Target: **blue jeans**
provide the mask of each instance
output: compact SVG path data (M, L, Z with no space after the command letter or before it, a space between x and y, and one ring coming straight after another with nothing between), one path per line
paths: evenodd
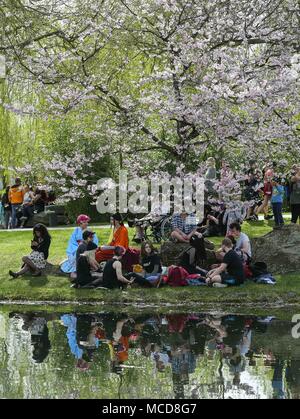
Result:
M275 221L276 226L279 226L284 225L284 221L282 213L283 205L282 203L272 203L273 210Z
M17 214L20 208L21 208L21 204L12 204L12 208L11 221L11 228L13 228L13 229L17 227L18 220L17 219Z

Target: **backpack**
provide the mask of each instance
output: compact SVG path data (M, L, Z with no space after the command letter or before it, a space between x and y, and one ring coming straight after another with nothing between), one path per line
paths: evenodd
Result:
M176 287L181 286L187 286L188 284L187 278L189 275L188 273L184 268L176 266L171 266L169 269L168 274L167 281L166 283L170 286Z
M255 278L261 276L259 275L264 275L268 273L268 269L266 263L262 262L257 262L250 265L250 268L252 272L252 276Z

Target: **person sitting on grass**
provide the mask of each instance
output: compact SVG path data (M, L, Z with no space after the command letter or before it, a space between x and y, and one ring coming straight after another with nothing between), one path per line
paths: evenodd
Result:
M98 286L102 285L102 274L98 273L97 270L99 266L95 259L95 254L97 247L93 242L89 242L84 253L79 255L76 266L77 274L73 287L76 288L94 288Z
M189 274L195 274L206 275L207 272L203 270L200 266L206 261L207 257L205 246L204 238L202 234L197 230L190 239L190 243L191 247L184 251L180 256L180 266L184 268Z
M142 243L141 250L141 264L143 268L144 272L144 276L148 281L153 282L157 281L161 277L162 268L161 259L154 247L153 244L148 241Z
M283 208L283 202L285 193L284 186L281 185L281 179L277 178L274 178L272 184L273 185L272 196L271 200L273 211L275 222L275 229L282 228L284 224L284 220L282 212Z
M243 284L245 278L244 273L243 262L241 258L233 249L233 243L229 238L225 238L222 243L222 249L225 255L222 263L219 267L208 272L206 282L208 285L212 285L215 287L238 286Z
M128 231L123 222L123 218L122 218L121 214L117 213L112 216L113 222L113 237L111 241L108 246L100 246L96 252L96 259L98 263L109 260L114 257L114 250L116 246L124 247L127 252L129 245L129 240Z
M252 252L251 243L249 238L246 234L242 232L242 228L240 224L238 223L232 223L229 227L229 236L230 236L234 238L236 242L234 248L237 253L240 254L245 262L249 262L250 261L252 256Z
M33 230L33 239L31 245L32 250L31 254L22 258L23 264L21 270L17 272L9 271L9 275L13 277L13 278L17 278L29 272L35 277L41 275L41 271L46 267L47 261L49 254L49 250L51 242L51 237L46 227L42 224L36 224Z
M60 267L62 272L71 274L71 276L75 276L76 270L76 253L79 246L83 240L83 233L88 229L88 225L90 221L90 217L86 215L82 214L77 217L77 223L78 227L74 230L70 238L67 249L66 254L67 252L67 259L62 262ZM98 246L98 239L95 233L93 236L93 242Z
M223 220L224 211L220 210L216 211L212 209L211 205L205 203L204 208L204 218L202 223L198 224L198 229L203 235L205 237L226 236L226 226L224 229Z
M131 285L134 283L141 286L148 287L152 287L157 285L153 284L140 275L134 273L130 273L123 275L122 269L122 265L121 261L126 252L125 248L121 246L116 246L114 250L114 257L106 263L104 268L103 275L103 287L110 289L116 289L125 288L126 285Z
M194 216L189 214L184 210L179 214L174 214L171 224L172 224L172 230L171 237L173 241L181 243L189 243L190 239L196 230L197 226L196 220Z
M91 231L87 230L82 233L83 240L79 245L76 252L76 265L77 263L79 258L85 251L86 253L89 243L93 243L95 233ZM97 250L97 246L95 243L96 248ZM76 270L77 272L77 269Z

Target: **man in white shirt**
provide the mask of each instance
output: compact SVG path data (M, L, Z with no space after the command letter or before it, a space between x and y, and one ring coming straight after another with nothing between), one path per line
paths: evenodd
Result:
M241 230L241 225L238 223L231 223L229 227L229 236L232 236L236 240L235 251L241 254L242 255L244 260L247 261L252 257L252 253L251 244L249 237L244 233Z

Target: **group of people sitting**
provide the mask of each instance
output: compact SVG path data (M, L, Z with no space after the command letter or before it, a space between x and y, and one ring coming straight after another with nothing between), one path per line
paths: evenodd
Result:
M242 284L245 279L245 264L248 264L251 258L251 245L248 236L241 232L241 225L237 222L230 225L229 235L223 240L221 248L215 253L217 263L208 270L203 269L206 258L205 239L203 233L203 226L194 225L192 221L195 218L184 213L173 216L173 231L171 236L174 241L181 241L189 245L180 256L178 266L163 267L159 253L150 242L143 242L140 250L129 248L129 242L128 231L119 213L113 215L111 219L113 228L108 245L100 245L96 233L88 229L90 218L83 214L77 217L78 226L71 235L67 250L67 259L61 263L60 267L62 272L70 275L73 288L90 288L101 287L109 289L115 289L136 286L149 287L158 287L165 284L173 286L182 285L213 285L217 287L229 286ZM21 269L17 272L9 272L12 278L17 278L29 272L34 276L40 276L47 263L51 241L51 237L46 227L39 223L33 230L34 237L31 244L32 250L30 255L23 257ZM179 276L182 281L178 283Z
M13 186L7 186L5 192L1 198L0 210L1 210L3 220L2 223L5 229L25 228L27 221L32 218L35 214L43 212L45 210L45 206L54 201L55 199L54 193L49 193L38 187L34 188L28 185L22 185L21 178L16 178Z

